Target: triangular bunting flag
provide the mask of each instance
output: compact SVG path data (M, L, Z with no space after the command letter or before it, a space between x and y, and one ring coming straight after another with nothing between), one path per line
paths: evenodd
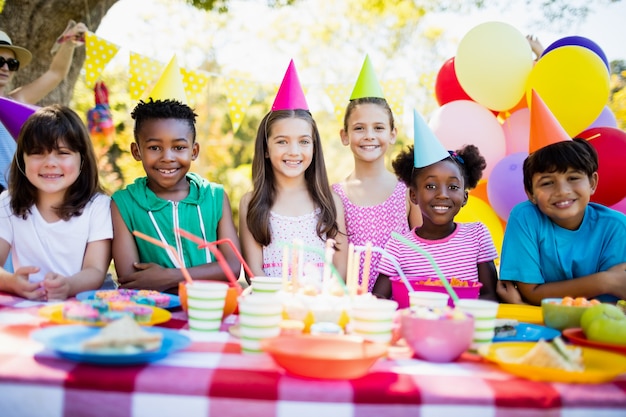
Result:
M129 85L129 92L131 100L137 101L138 100L145 96L145 93L151 83L158 78L164 66L161 62L149 58L133 52L130 52L129 69L130 74Z
M99 37L91 32L86 33L85 41L86 53L84 66L85 72L85 83L87 87L94 88L96 82L100 77L105 67L112 58L116 55L120 47Z
M183 83L185 92L189 101L189 105L194 108L199 98L204 91L208 84L209 79L209 75L200 71L188 70L184 68L181 68Z
M324 91L329 98L333 106L333 113L342 127L343 125L345 112L351 86L347 84L332 84L325 87Z
M237 132L249 107L251 102L258 90L258 84L252 81L243 80L234 78L226 78L225 80L226 96L228 104L229 115L231 120L233 134Z
M572 140L570 136L560 124L556 118L535 90L532 90L532 96L530 106L530 122L529 145L529 154L545 146L564 141Z

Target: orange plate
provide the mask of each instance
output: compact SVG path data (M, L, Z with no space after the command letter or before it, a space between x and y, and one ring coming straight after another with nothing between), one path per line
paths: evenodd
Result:
M564 336L571 342L575 344L583 346L587 346L610 350L626 355L626 345L619 345L606 342L594 341L587 339L582 329L580 328L570 328L562 331L563 336Z
M263 340L261 344L262 349L270 355L278 365L282 367L289 373L300 376L322 379L352 379L364 376L375 362L387 352L388 346L384 344L366 341L358 337L339 335L308 335L280 336Z
M104 322L85 322L73 320L69 320L63 317L63 303L41 307L39 310L39 315L47 318L52 322L58 324L81 324L91 326L103 326L109 323ZM164 309L156 307L146 306L153 309L153 313L149 322L139 323L140 325L149 326L162 323L169 321L171 317L171 313Z
M528 305L514 304L500 304L497 314L497 318L506 319L514 319L522 322L543 325L543 316L541 307Z

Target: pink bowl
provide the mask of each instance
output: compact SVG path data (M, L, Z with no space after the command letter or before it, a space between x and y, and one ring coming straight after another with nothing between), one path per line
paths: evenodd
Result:
M410 306L408 292L400 277L390 277L392 288L392 299L398 302L398 308L400 309L405 308ZM482 283L478 282L473 283L469 283L469 286L453 286L454 291L460 299L478 299ZM438 292L448 294L446 288L442 285L423 285L426 279L422 278L408 277L408 279L415 291L425 291ZM448 301L448 306L453 307L454 305L451 296Z
M402 311L401 322L401 333L417 357L424 360L441 363L454 361L469 348L473 340L474 326L474 319L468 315L465 320L445 319L436 320L417 317L415 313L408 308Z

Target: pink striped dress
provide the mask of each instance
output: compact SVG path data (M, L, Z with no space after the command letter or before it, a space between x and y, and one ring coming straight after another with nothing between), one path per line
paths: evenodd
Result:
M409 230L406 202L407 186L399 180L393 192L382 204L371 206L359 206L352 203L348 198L341 184L334 184L332 188L342 201L345 212L345 220L349 243L360 246L364 246L370 241L374 247L384 248L392 232L406 234ZM370 293L378 275L378 267L381 257L379 253L374 252L372 255L368 286ZM361 281L363 270L364 256L361 256L359 276L359 281Z

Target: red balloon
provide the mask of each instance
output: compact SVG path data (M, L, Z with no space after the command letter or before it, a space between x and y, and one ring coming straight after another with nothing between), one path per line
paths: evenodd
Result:
M436 78L435 85L435 92L436 98L440 106L452 101L459 100L468 100L473 101L461 86L457 78L454 63L455 58L453 57L445 61L445 62L440 69Z
M608 127L598 127L583 131L578 137L588 139L590 144L595 148L598 154L599 164L598 174L599 176L599 182L595 193L591 197L591 201L599 203L608 206L616 204L626 197L626 187L624 187L623 178L624 161L626 161L626 132L616 128Z

